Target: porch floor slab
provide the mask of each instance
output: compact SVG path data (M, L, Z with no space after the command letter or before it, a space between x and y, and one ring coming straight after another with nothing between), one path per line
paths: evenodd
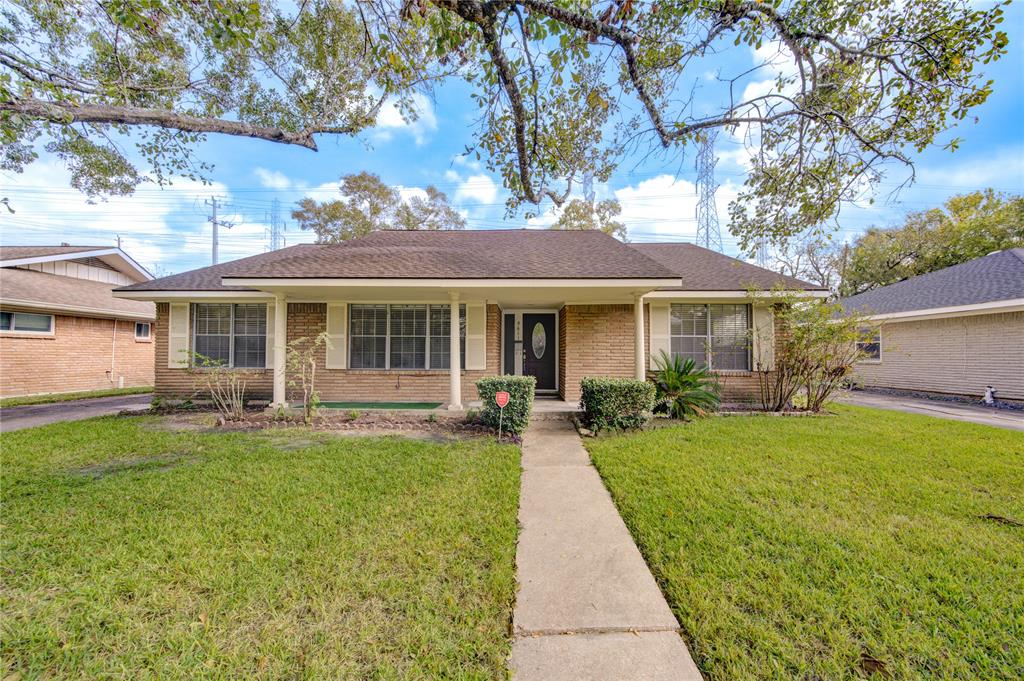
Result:
M678 625L573 427L565 421L542 421L533 422L524 434L519 519L521 529L516 559L519 588L513 618L514 638L511 663L516 680L613 678L622 679L701 679L678 632ZM610 663L618 671L609 675Z

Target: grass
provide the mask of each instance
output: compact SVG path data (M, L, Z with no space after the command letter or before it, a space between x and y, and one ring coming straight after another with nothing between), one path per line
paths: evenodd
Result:
M481 441L439 444L392 438L333 437L300 430L258 434L183 432L166 428L156 417L111 417L2 434L2 477L0 677L43 678L504 678L513 597L519 465L517 449Z
M63 393L58 393L26 396L12 397L0 399L0 408L45 404L92 398L145 394L153 392L153 386L138 386L140 387L120 388Z
M842 679L870 677L900 679L1021 679L1024 669L1024 528L992 519L988 515L1024 521L1024 434L1007 430L916 415L852 407L837 407L838 416L814 418L743 417L710 419L688 425L591 441L587 447L679 620L696 662L708 679Z

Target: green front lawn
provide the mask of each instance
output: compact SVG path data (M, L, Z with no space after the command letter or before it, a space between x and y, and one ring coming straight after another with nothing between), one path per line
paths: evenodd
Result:
M153 386L140 386L128 388L116 388L88 391L71 392L12 397L0 399L0 408L53 403L71 401L90 398L121 396L153 393Z
M1024 679L1024 528L985 517L991 515L1024 522L1024 435L1018 432L915 415L851 407L836 407L839 416L804 418L766 417L715 418L684 426L590 441L588 449L679 620L696 661L708 679L859 679L874 672L878 678Z
M479 441L443 445L395 438L334 438L298 430L267 435L185 432L167 429L155 417L103 418L0 435L2 474L0 679L19 672L22 678L504 678L513 598L519 458L517 449Z

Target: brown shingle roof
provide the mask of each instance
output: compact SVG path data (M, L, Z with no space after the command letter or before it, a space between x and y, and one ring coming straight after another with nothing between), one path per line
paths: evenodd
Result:
M228 290L240 288L220 285L220 277L401 279L416 278L455 279L589 279L678 278L670 270L610 236L596 231L516 230L475 231L381 231L338 245L301 245L135 285L121 290Z
M17 307L21 303L28 303L34 307L41 306L48 309L81 308L85 316L92 315L133 319L155 319L155 308L154 303L114 298L112 294L112 286L108 283L68 277L19 268L0 268L0 300L6 306Z
M0 249L0 261L13 260L58 255L65 255L74 253L108 249L113 247L107 246L2 246Z
M821 287L771 271L696 245L687 243L646 243L642 244L632 244L632 248L670 269L682 279L679 290L692 291L733 291L750 289L769 289L780 286L790 290L825 290Z

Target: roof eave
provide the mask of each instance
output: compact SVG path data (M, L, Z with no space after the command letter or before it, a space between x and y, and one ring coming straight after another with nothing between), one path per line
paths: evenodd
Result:
M1024 298L1016 298L998 301L994 301L964 305L901 311L888 313L873 314L869 312L862 311L866 319L874 322L923 320L962 316L969 316L1024 311ZM859 310L846 308L848 313L855 313Z
M620 278L412 278L279 278L224 276L221 282L227 285L263 288L287 286L304 288L325 287L391 288L412 287L434 288L473 287L524 287L547 286L566 288L582 287L617 288L645 288L654 289L678 285L678 278L652 278L644 277Z
M134 273L145 281L152 281L154 276L118 247L108 248L78 251L66 253L24 258L16 258L0 261L0 267L13 267L39 263L72 260L91 257L100 258L108 258L112 256L120 260L120 264Z

